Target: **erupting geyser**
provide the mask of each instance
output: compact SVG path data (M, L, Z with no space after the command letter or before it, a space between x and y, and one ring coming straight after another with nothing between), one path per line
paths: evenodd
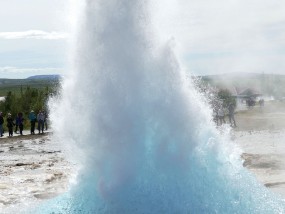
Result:
M180 68L170 47L158 47L151 40L146 0L86 0L79 19L73 69L63 86L62 98L56 109L52 110L54 121L55 134L61 138L66 144L75 145L80 149L82 169L79 174L77 183L70 192L51 201L41 208L41 213L132 213L254 213L279 213L285 211L283 202L271 194L261 185L242 167L242 163L233 146L217 134L210 120L210 111L200 100L198 95Z

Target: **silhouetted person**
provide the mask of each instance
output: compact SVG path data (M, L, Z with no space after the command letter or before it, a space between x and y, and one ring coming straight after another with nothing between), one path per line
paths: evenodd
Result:
M44 123L45 117L42 111L41 110L37 116L38 126L39 135L42 131L43 134L44 127Z
M218 111L218 117L221 125L224 123L226 123L224 117L225 116L223 107L220 107Z
M8 113L7 122L7 126L9 134L9 137L12 137L13 135L13 129L14 125L15 125L12 117L10 113Z
M29 118L31 126L31 134L36 134L34 133L35 129L35 124L37 119L36 115L32 109L29 115Z
M264 99L260 99L259 102L260 107L263 107L264 105Z
M246 101L248 108L253 108L255 105L255 101L251 98L247 99Z
M48 130L48 114L44 111L43 110L44 120L44 129L47 130Z
M18 113L16 118L15 121L15 131L13 132L17 133L19 126L19 113Z
M0 135L2 138L4 131L3 129L4 119L1 111L0 113Z
M24 135L23 134L24 121L23 114L22 113L18 113L18 124L20 132L20 135Z
M232 102L229 106L229 110L228 108L229 112L229 121L231 125L231 126L236 127L236 122L234 117L234 113L235 107L233 103Z
M215 122L216 126L218 126L219 120L218 114L218 110L214 109L213 110L213 121Z

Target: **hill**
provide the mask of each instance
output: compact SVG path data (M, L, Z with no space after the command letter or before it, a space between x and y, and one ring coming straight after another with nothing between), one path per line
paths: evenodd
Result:
M34 76L29 77L26 79L31 80L46 80L57 81L61 79L61 76L59 75L36 75Z
M58 84L59 82L59 78L52 77L40 78L36 78L30 77L32 78L22 79L0 79L0 97L2 96L6 96L6 95L9 91L13 92L17 94L20 93L21 89L21 88L25 88L28 87L40 89L48 87L51 87Z

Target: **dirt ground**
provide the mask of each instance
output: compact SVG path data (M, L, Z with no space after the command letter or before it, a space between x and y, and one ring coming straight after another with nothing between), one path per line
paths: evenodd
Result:
M264 107L256 106L247 110L241 111L240 111L235 115L236 117L237 126L239 126L234 130L239 131L247 131L276 130L283 130L285 127L285 101L281 102L282 101L268 101L267 103L266 101Z

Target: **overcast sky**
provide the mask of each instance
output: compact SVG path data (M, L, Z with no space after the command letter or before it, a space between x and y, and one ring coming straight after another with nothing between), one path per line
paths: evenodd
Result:
M233 72L255 72L276 73L285 74L285 1L281 0L219 0L215 1L209 0L165 0L163 10L157 13L155 20L160 29L161 37L173 34L183 55L184 61L188 69L195 73L202 74L209 74ZM155 11L160 5L156 5Z
M64 15L64 0L0 0L0 78L24 78L31 75L42 74L54 74L61 73L65 66L66 52L66 33Z
M279 0L202 0L158 0L152 2L153 25L160 40L166 42L170 40L174 40L183 63L188 70L196 74L211 74L233 72L260 72L285 74L285 0ZM24 78L31 75L40 74L61 74L66 66L67 31L66 24L66 4L68 0L0 0L0 78Z

